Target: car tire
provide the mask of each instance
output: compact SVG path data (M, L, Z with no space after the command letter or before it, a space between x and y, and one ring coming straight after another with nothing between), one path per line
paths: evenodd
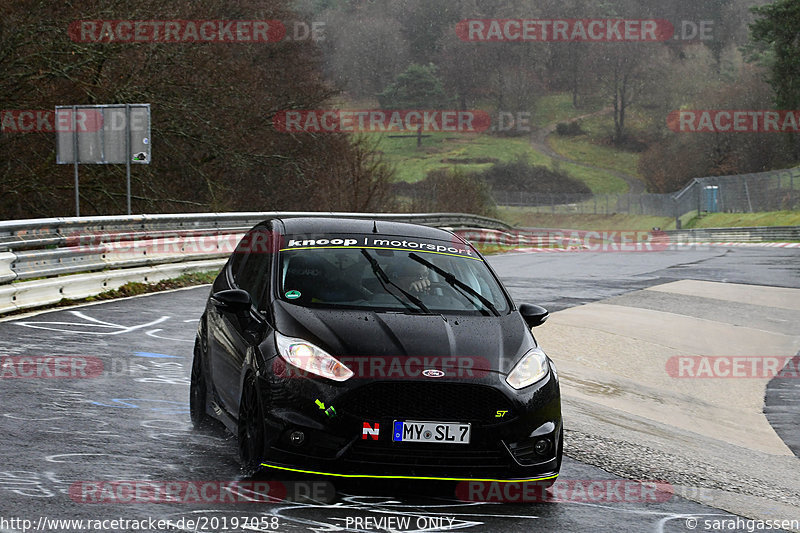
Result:
M208 428L211 424L211 419L206 410L207 396L207 387L199 338L197 338L195 344L193 361L191 373L190 392L190 415L194 428L198 430Z
M251 472L257 469L262 462L265 439L264 416L256 385L256 377L252 374L248 374L243 389L239 412L238 429L239 455L243 469L247 472Z

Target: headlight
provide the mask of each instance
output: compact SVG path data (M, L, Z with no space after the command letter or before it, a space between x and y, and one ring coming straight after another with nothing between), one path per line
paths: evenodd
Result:
M546 354L538 347L527 352L515 366L506 378L507 383L515 389L521 389L539 381L547 375L548 369L548 364Z
M275 337L279 355L289 363L298 368L317 375L336 381L344 381L353 376L353 372L342 363L322 349L302 339L287 337L275 331Z

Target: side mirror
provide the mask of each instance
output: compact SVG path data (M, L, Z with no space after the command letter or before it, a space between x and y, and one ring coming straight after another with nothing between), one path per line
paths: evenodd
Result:
M248 292L241 289L231 289L214 293L211 297L212 302L219 311L232 313L238 316L247 313L251 306L251 300Z
M519 311L525 321L531 328L539 326L545 322L549 316L549 312L541 306L529 304L521 304L519 307Z

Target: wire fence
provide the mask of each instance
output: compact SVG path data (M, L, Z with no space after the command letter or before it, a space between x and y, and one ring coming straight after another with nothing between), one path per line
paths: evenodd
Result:
M724 212L731 213L746 213L785 210L800 210L800 167L797 168L740 175L696 178L680 191L666 194L640 193L606 194L580 194L532 193L517 191L494 191L493 196L497 205L529 207L533 212L560 214L628 214L679 217L691 212L706 213Z
M515 191L494 191L493 196L496 204L506 206L522 206L529 207L536 212L546 213L611 214L621 213L632 214L652 214L660 216L673 216L675 202L672 194L596 194L530 193Z

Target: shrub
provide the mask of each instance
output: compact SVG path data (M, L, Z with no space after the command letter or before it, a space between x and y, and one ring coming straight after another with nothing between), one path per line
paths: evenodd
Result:
M577 121L572 121L570 122L566 122L558 123L556 127L556 133L561 136L575 136L580 135L584 133L579 122Z

